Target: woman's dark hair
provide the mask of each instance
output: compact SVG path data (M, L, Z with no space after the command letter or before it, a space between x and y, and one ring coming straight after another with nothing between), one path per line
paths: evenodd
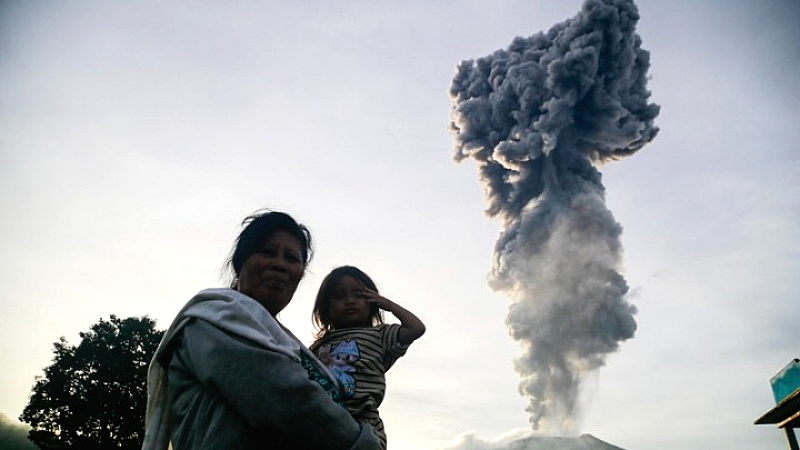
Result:
M377 287L372 279L365 273L359 269L353 266L342 266L332 270L322 281L312 311L312 320L317 331L314 336L321 339L327 332L331 330L330 313L330 303L334 290L341 279L345 276L349 276L373 291L378 292ZM372 326L378 325L384 323L382 312L377 304L371 302L370 307L370 321Z
M306 267L310 261L313 253L310 231L303 225L297 222L289 215L282 212L266 210L259 210L245 218L242 222L243 229L236 240L226 263L232 275L231 288L237 287L240 271L245 261L255 252L262 241L277 231L284 231L295 237L299 241L302 254L303 266Z

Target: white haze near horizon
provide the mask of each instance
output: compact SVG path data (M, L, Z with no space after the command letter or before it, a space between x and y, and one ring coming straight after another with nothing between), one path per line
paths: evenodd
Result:
M393 450L456 449L467 437L490 445L527 432L527 417L511 362L520 351L505 330L506 300L485 285L498 225L483 216L483 197L473 165L453 163L447 91L457 62L482 56L575 15L582 1L345 2L140 2L35 1L0 2L0 361L0 412L18 418L36 376L51 362L52 344L62 335L77 344L79 332L108 315L150 315L164 329L182 304L200 288L220 285L220 269L243 216L263 206L287 211L312 228L317 254L294 300L280 318L300 337L310 342L310 310L316 288L327 271L340 264L356 264L372 275L384 293L423 317L429 331L388 374L389 389L382 410ZM774 427L752 425L773 403L767 380L800 352L798 288L800 204L798 143L799 1L641 0L638 31L651 55L651 100L661 105L659 137L633 157L602 167L608 207L623 226L624 270L637 309L638 332L583 384L580 430L628 450L784 449L784 439Z

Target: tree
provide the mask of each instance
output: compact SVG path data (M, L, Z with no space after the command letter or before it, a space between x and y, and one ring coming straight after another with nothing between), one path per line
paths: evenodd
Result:
M102 319L87 332L80 332L81 342L77 347L69 344L63 336L54 345L54 357L52 365L44 369L44 376L37 376L29 402L19 419L31 425L29 439L43 449L141 449L144 433L144 420L147 397L146 383L148 366L164 332L155 329L155 322L147 317L121 319L111 314L109 322Z

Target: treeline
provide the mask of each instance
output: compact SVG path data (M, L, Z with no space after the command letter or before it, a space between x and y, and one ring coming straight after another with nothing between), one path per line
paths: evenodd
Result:
M3 413L0 413L0 449L5 450L36 450L39 448L28 439L28 432L30 428L11 419Z

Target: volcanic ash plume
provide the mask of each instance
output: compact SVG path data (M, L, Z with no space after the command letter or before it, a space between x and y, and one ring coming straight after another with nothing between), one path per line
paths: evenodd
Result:
M640 14L631 0L587 0L577 16L529 38L516 37L507 49L459 65L450 90L453 101L451 129L456 145L454 160L475 159L488 203L487 214L501 221L501 232L497 242L489 282L494 289L505 292L512 300L507 320L511 335L523 345L523 354L514 364L521 375L520 392L529 398L530 421L534 429L571 434L576 431L577 395L581 376L604 365L606 355L618 349L619 342L634 336L636 309L625 298L629 286L619 271L621 260L621 228L605 205L604 191L597 165L633 154L654 138L658 130L652 123L660 108L647 100L651 96L645 85L650 53L640 48L641 40L634 30Z

